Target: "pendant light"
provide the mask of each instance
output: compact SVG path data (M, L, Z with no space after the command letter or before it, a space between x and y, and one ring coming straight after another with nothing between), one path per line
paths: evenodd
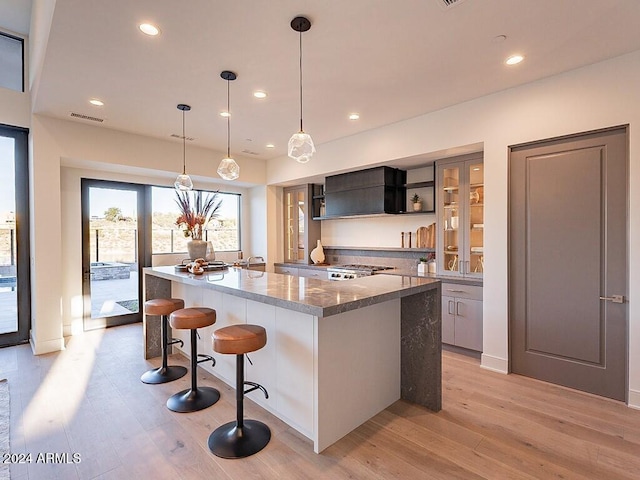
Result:
M305 17L300 16L294 18L291 22L291 28L295 31L299 32L299 63L300 107L300 129L298 133L293 134L288 143L288 156L294 159L300 163L307 163L316 150L313 141L310 135L304 132L303 127L303 97L302 74L302 32L308 31L311 26L311 22Z
M227 81L227 117L226 115L227 123L227 156L221 160L220 164L217 170L217 172L221 178L231 181L239 178L240 168L236 161L230 156L230 111L229 106L230 90L229 92L230 81L236 80L237 76L234 72L224 70L220 75L223 79Z
M181 191L188 191L192 190L193 186L192 180L186 173L186 147L185 124L185 112L190 111L191 107L185 104L178 104L177 108L182 111L182 128L183 150L183 169L182 174L178 175L174 184L176 190Z

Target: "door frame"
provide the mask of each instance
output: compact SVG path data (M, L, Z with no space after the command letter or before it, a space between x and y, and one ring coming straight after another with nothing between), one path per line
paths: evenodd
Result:
M18 328L16 332L0 334L0 347L28 343L31 325L31 291L30 268L30 220L29 197L29 166L28 143L29 129L8 125L0 124L0 136L13 138L15 142L14 162L15 166L15 205L16 245L20 246L16 253L16 283Z
M143 267L151 265L151 245L150 240L151 236L150 209L150 190L147 185L99 179L81 178L82 270L83 318L83 330L90 330L127 324L141 322L143 318ZM90 236L89 225L90 213L89 190L92 187L120 190L128 190L137 192L137 215L138 237L136 246L138 251L137 261L138 265L138 289L139 309L137 313L107 317L102 317L95 319L91 318L90 251L89 244Z
M511 184L511 160L514 150L518 150L546 145L558 144L592 135L602 135L619 131L623 131L626 137L625 192L626 201L625 202L626 214L625 231L624 231L626 247L625 255L627 259L624 275L626 285L624 295L627 306L624 314L626 341L625 348L624 379L625 383L624 390L624 400L628 405L629 399L629 375L630 337L629 308L628 309L629 297L630 273L629 265L630 251L630 224L629 220L630 204L630 178L629 171L630 165L629 142L629 124L614 126L529 142L509 146L507 178L509 183L508 188L507 217L507 255L508 259L507 272L507 278L508 344L509 373L513 373L513 329L512 325L513 319L512 291L513 285L511 259L511 228L512 208L510 200Z

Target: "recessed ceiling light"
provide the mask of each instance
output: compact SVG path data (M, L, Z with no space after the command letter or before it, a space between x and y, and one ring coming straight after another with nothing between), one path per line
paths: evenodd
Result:
M515 55L509 56L505 62L508 65L515 65L523 61L524 59L525 58L521 55L517 54Z
M151 24L147 23L143 23L139 25L139 29L145 34L151 36L155 36L159 34L160 32L159 28Z
M351 113L348 118L351 120L358 120L360 117L360 115L356 113Z
M504 42L507 38L507 36L505 35L498 35L494 37L493 37L492 41L494 42L492 43L500 43Z
M95 106L103 106L104 104L105 103L98 99L91 99L90 98L89 103Z
M275 148L275 145L270 143L266 145L266 148L273 149L271 148Z
M226 111L222 111L224 112L220 112L220 116L224 117L227 118L225 117L230 117L231 115L231 113Z
M267 97L267 93L263 91L256 91L252 94L257 98L262 99Z

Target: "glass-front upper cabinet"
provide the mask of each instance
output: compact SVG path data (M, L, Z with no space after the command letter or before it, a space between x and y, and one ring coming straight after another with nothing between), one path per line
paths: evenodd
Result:
M468 209L468 213L466 227L469 237L467 256L469 258L465 273L470 274L482 275L484 268L484 245L483 241L484 225L484 173L483 164L480 160L466 165L469 182Z
M456 276L481 276L484 268L483 258L484 196L484 179L482 158L464 160L450 160L437 162L437 179L438 197L437 218L438 222L437 253L438 272L443 275Z
M309 256L310 248L315 247L315 244L320 237L320 222L312 220L310 209L312 205L313 185L302 185L300 186L290 187L284 188L283 193L284 217L284 263L310 263Z

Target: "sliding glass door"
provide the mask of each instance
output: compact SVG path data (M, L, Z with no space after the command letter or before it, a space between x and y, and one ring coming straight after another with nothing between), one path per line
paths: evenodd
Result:
M30 325L30 295L28 179L28 129L0 125L0 178L2 185L0 189L0 346L12 345L28 341Z

